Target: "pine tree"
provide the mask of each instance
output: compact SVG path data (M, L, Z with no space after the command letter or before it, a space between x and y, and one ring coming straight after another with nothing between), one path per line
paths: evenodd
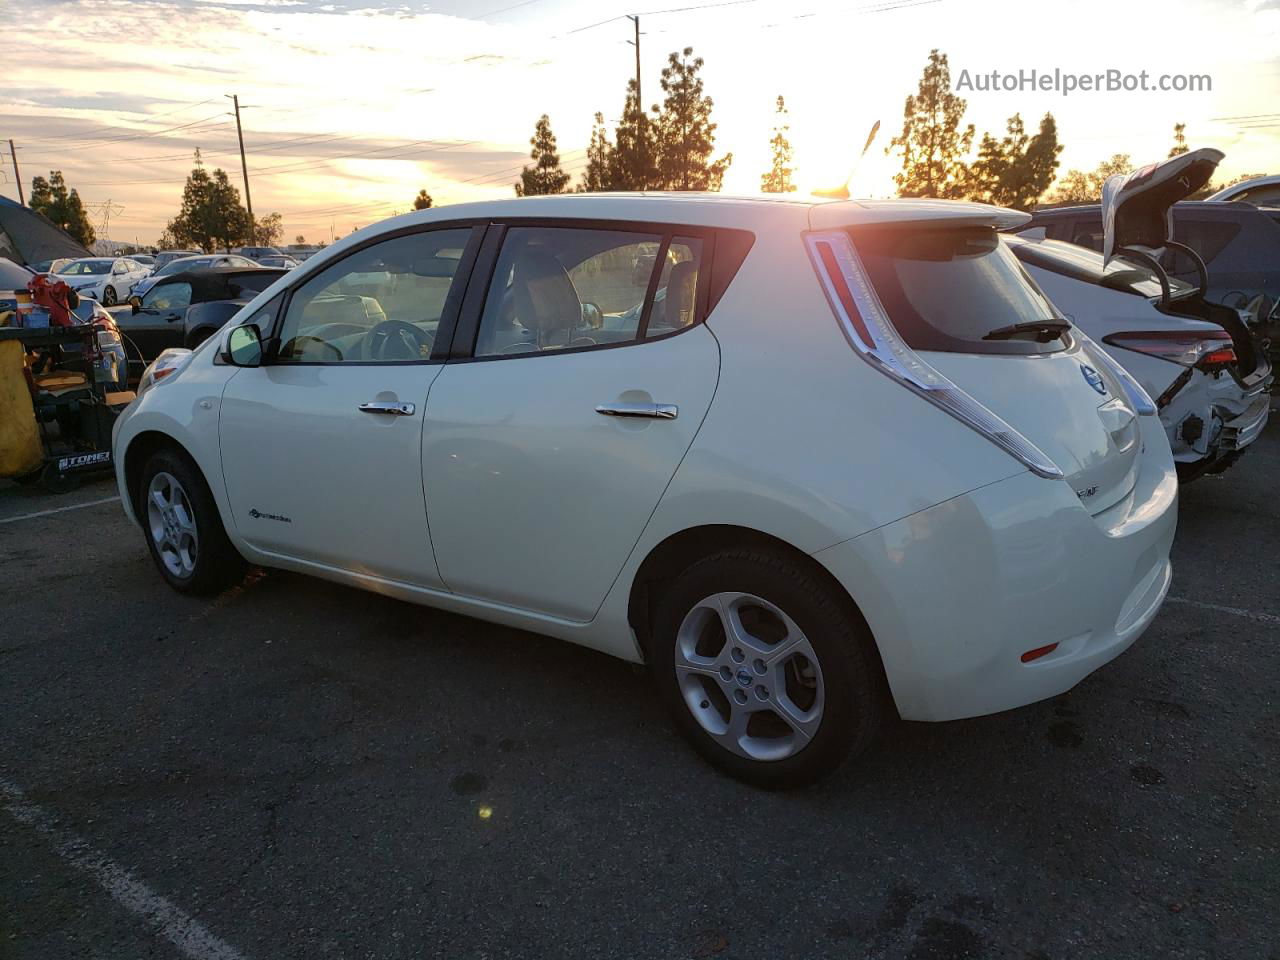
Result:
M521 182L515 185L516 196L527 196L563 193L570 179L569 175L561 171L555 136L551 129L548 115L543 114L537 122L534 136L529 140L532 147L530 155L534 165L524 167L521 173Z
M433 205L433 200L424 187L424 189L421 189L413 201L413 210L430 209Z
M587 162L579 188L579 192L600 192L613 189L612 170L614 148L609 139L602 113L596 112L591 135L586 154Z
M195 245L205 252L211 252L220 247L229 248L250 236L250 223L248 213L241 204L238 190L231 184L225 171L219 168L211 175L205 170L200 152L197 148L194 159L194 166L185 183L180 213L167 226L166 233L182 246Z
M782 95L778 95L776 100L775 125L770 143L772 151L772 164L770 170L761 176L761 191L769 193L785 193L795 191L796 187L792 180L793 169L791 165L793 160L793 150L787 135L789 128L787 121L789 114Z
M1186 123L1176 123L1174 127L1174 144L1168 154L1168 158L1172 158L1189 152L1189 148L1186 141L1185 133Z
M67 188L62 172L54 169L47 180L40 176L33 177L29 204L30 208L44 215L85 247L91 247L95 240L96 236L77 190Z
M902 132L892 141L886 153L900 147L902 155L902 169L894 178L901 197L962 198L970 189L964 157L970 150L974 135L973 124L962 128L961 124L967 105L965 100L953 94L947 56L934 49L930 54L916 94L908 96L905 102Z
M657 186L657 174L654 168L657 152L655 122L646 116L636 97L636 84L633 78L628 81L621 121L615 129L615 135L608 168L608 189L638 191Z
M693 47L685 47L681 53L671 53L661 75L660 85L665 95L661 110L655 118L656 133L657 185L666 190L719 190L725 173L732 161L732 153L712 162L716 125L710 118L714 102L704 91L703 81L698 74L704 63L702 58L692 58Z
M1019 113L1007 119L1007 135L999 141L990 133L984 133L976 160L968 169L968 194L971 199L1026 210L1032 207L1053 181L1062 147L1057 140L1056 123L1050 113L1042 118L1038 132L1032 137L1027 134Z

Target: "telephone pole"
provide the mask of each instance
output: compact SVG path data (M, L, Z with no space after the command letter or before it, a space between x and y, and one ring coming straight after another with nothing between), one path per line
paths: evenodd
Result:
M643 191L647 186L647 137L645 126L647 119L643 104L641 81L640 30L640 15L626 15L634 24L634 41L628 41L635 47L635 75L637 118L637 133L639 140L640 165L642 180L640 186Z
M240 116L240 107L238 101L238 95L227 95L233 100L237 130L244 185L246 206L250 223L250 244L256 243L256 224L253 214L250 189Z
M14 142L11 137L8 142L18 190L19 194L20 204L25 206L25 201L23 193L22 181L20 175Z

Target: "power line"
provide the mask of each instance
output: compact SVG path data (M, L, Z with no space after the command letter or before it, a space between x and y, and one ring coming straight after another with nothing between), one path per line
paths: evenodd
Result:
M28 137L29 141L56 141L65 139L78 140L99 139L86 137L85 134L94 130L114 130L119 128L105 125L77 133L56 135L48 137ZM214 102L216 97L196 103L186 104L174 110L148 116L148 121L165 117Z

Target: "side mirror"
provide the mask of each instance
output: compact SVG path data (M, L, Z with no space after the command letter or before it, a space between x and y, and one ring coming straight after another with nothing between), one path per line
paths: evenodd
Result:
M233 328L228 336L224 358L229 364L240 367L258 367L261 363L263 350L261 331L255 323Z
M140 310L142 302L140 296L134 295L128 298L128 303L130 304L132 315L137 315Z

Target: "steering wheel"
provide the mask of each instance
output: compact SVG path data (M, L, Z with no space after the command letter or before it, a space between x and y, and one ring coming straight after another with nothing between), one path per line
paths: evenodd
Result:
M309 344L317 344L323 350L329 351L334 355L333 359L341 362L344 358L343 353L334 345L318 337L307 335L301 335L290 339L280 353L295 360L301 359L300 354L304 353L303 346Z
M394 319L380 322L367 333L363 342L364 354L368 359L377 360L412 359L425 358L429 355L434 343L433 335L408 322ZM391 349L393 343L398 345Z

